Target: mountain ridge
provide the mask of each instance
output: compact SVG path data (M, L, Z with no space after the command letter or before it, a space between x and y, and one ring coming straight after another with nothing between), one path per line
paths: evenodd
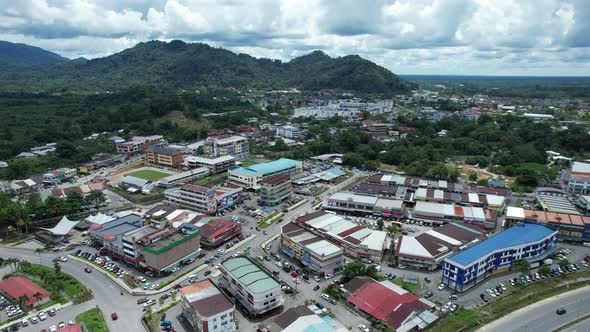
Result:
M147 85L179 89L188 89L200 86L210 86L230 88L276 88L295 87L303 89L338 89L369 93L390 93L410 90L414 85L403 80L390 71L356 55L332 58L322 51L314 51L286 62L265 58L256 58L246 54L238 54L226 49L213 47L203 43L188 43L178 40L168 42L158 41L141 42L133 47L105 57L82 61L78 59L16 68L8 66L4 71L0 71L0 89L5 90L10 86L26 85L38 90L112 90L137 85Z

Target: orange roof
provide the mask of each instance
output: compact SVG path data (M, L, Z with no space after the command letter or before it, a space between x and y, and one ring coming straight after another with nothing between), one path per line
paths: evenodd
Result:
M542 223L554 223L566 225L571 225L583 227L586 224L590 224L590 217L587 217L579 215L560 213L547 212L543 211L529 210L524 209L525 219L532 220Z
M214 286L210 280L209 279L205 279L205 280L200 281L181 288L181 293L185 295L188 294L194 293Z

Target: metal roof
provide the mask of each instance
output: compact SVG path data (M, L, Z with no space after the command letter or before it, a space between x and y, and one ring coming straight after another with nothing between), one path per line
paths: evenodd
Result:
M263 293L280 286L277 281L248 259L244 257L235 257L227 260L221 263L222 267L232 276L238 280L253 293Z

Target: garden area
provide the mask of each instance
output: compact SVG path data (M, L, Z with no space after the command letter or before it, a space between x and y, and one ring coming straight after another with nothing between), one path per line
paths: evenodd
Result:
M92 298L92 292L77 280L71 276L62 272L59 263L55 262L54 268L51 268L37 264L33 264L27 261L12 261L11 265L16 267L13 273L5 276L4 278L15 276L25 276L46 290L51 293L51 301L41 307L48 307L57 303L63 304L72 301L75 303L82 303Z
M75 321L82 326L84 331L101 332L107 332L109 331L104 317L102 313L99 308L94 308L80 314L75 317Z
M123 188L114 187L110 189L131 202L137 204L149 204L158 202L164 199L164 194L165 188L157 188L148 194L138 193L131 193Z
M221 182L227 179L228 173L226 172L216 174L212 175L199 179L192 181L192 184L199 185L205 185L212 182Z
M410 292L416 294L422 289L422 285L421 281L417 278L417 284L411 283L412 282L407 282L403 280L403 277L399 277L393 280L390 281L400 286L405 290Z
M125 176L131 176L139 178L150 181L157 181L161 179L170 175L172 175L170 173L166 173L153 170L146 169L142 169L137 171L136 171L125 174Z

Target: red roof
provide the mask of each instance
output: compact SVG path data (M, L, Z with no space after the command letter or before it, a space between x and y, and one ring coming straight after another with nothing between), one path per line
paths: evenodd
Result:
M202 238L207 238L214 239L218 237L225 232L231 229L240 225L239 223L230 220L224 219L214 219L200 227L201 235Z
M51 295L48 291L39 286L26 277L19 276L17 277L11 277L0 283L0 290L7 295L16 300L21 296L25 295L28 297L27 306L33 306L37 300L33 295L37 292L41 294L41 300Z
M57 330L59 332L82 332L82 329L80 324L71 324L73 325L66 326Z
M365 312L376 318L385 322L396 330L400 325L411 312L416 311L424 311L430 307L421 301L417 296L400 288L398 293L393 287L400 287L392 285L392 288L387 287L378 282L374 281L363 285L347 298L347 300Z

